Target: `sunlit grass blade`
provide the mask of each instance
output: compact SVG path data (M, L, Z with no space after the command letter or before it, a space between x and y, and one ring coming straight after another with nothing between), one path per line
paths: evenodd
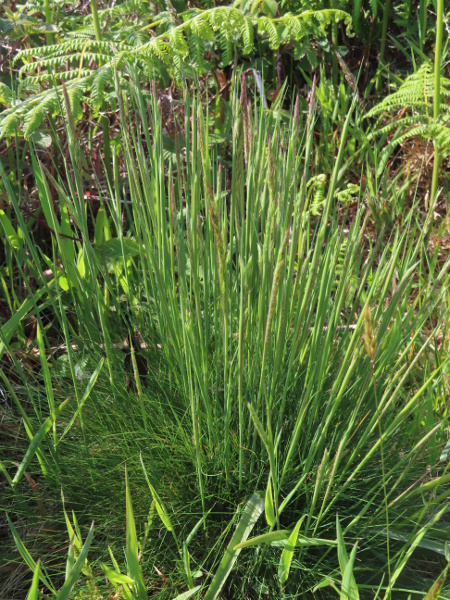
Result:
M353 574L353 566L356 555L357 546L355 545L352 551L351 557L349 558L346 550L345 543L338 515L336 515L337 546L338 550L338 557L342 579L342 585L341 592L343 598L349 598L349 600L358 600L359 596L358 589Z
M296 524L288 539L285 547L282 552L278 569L278 576L281 587L287 581L293 557L294 552L297 542L299 531L302 524L306 516L302 516Z
M71 399L69 398L64 401L56 408L54 417L51 415L46 419L32 439L29 445L25 455L13 479L13 485L17 485L37 451L42 441L50 429L51 429L55 419L59 417Z
M94 531L94 523L92 523L86 540L70 573L63 586L56 595L56 600L68 600L72 591L78 580L84 567L93 537Z
M200 585L199 585L185 592L180 594L173 598L173 600L187 600L192 597L200 590L202 586Z
M28 595L27 600L39 600L39 590L40 568L40 560L37 561L34 573L31 587L30 588Z
M131 494L128 481L127 469L125 467L126 491L126 523L127 527L126 532L126 555L128 571L128 575L133 579L138 599L143 600L147 599L147 594L139 561L139 553L137 536L131 498Z
M244 508L242 516L229 544L213 579L204 597L204 600L216 600L219 594L232 570L241 550L234 548L239 544L245 541L259 518L264 509L264 500L260 493L254 493Z
M37 565L29 553L27 549L23 543L15 527L11 521L7 514L7 520L17 548L22 558L27 565L32 571L35 574L37 570ZM55 594L56 594L55 588L49 580L45 577L39 568L39 578L42 582L49 589Z

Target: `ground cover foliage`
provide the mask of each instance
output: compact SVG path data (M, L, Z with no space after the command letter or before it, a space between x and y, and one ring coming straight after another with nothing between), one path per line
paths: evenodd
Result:
M0 139L0 233L2 237L0 354L2 511L0 598L239 598L447 598L448 538L449 257L448 190L448 74L444 3L337 2L239 3L229 6L129 3L75 7L67 3L8 5L0 21L11 45L2 48Z

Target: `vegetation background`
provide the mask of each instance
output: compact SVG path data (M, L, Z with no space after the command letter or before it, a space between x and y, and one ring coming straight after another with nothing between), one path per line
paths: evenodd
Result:
M1 520L0 598L126 599L399 598L449 598L449 419L450 374L449 288L450 6L443 0L238 0L233 4L175 1L81 2L38 0L22 3L0 1L0 268Z

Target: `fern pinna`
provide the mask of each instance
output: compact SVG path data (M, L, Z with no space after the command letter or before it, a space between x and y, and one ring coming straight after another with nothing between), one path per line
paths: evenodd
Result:
M266 14L254 14L258 3L253 2L239 7L219 7L207 10L191 9L178 15L172 10L158 14L154 21L139 31L128 32L124 40L114 36L100 40L93 39L93 33L89 27L58 43L38 48L22 49L15 58L15 63L21 62L18 96L25 99L20 102L11 102L12 94L3 94L4 98L8 97L7 107L0 115L0 137L13 136L23 122L23 133L27 138L36 130L48 112L57 112L60 106L59 95L61 82L65 81L75 120L82 117L81 103L86 101L97 115L104 102L113 102L115 73L127 85L127 64L147 80L158 80L164 72L179 83L185 78L207 72L213 66L204 58L208 51L220 51L222 67L230 64L238 54L250 55L254 48L255 34L267 42L271 50L277 50L282 45L304 43L312 36L324 38L331 23L343 22L349 32L352 17L342 10L306 11L299 15L287 14L277 18L266 8ZM28 99L25 92L32 89L34 93ZM38 85L42 91L35 93Z
M436 91L434 87L433 65L426 61L415 73L408 77L395 93L390 94L366 114L365 118L377 117L378 119L370 134L369 139L394 134L390 144L386 145L383 150L381 164L384 165L395 149L405 142L408 138L419 137L432 140L438 144L444 157L449 154L450 146L450 79L442 77L440 81L440 88L439 92L442 100L439 119L435 121L433 117L433 101ZM389 113L393 117L384 125L386 117Z

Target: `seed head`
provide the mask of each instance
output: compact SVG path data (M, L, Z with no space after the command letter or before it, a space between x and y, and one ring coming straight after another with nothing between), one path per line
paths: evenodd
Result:
M364 309L364 328L365 334L364 338L365 346L367 353L373 364L377 348L376 338L372 322L370 310L367 302Z

